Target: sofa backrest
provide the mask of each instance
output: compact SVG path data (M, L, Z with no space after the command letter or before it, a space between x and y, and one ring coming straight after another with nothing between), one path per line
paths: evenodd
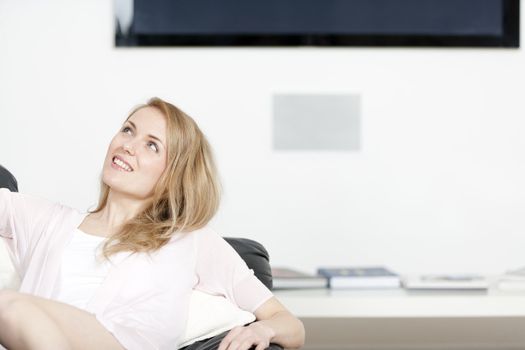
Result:
M14 176L5 168L1 165L0 166L0 188L7 188L12 192L18 192L18 187L17 182Z

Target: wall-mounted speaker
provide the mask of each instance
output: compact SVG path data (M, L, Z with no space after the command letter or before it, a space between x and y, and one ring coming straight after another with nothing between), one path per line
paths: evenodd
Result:
M331 150L354 151L360 149L360 96L348 94L275 94L273 98L273 149L278 150Z

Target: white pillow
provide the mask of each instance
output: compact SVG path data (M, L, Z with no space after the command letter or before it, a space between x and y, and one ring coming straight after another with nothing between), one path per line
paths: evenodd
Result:
M251 313L241 309L224 297L211 295L197 290L193 290L190 299L188 321L185 333L181 339L179 348L186 346L200 340L206 339L215 336L236 326L242 326L255 320L255 316ZM20 281L11 261L4 239L0 237L0 289L18 289Z
M181 339L180 348L201 340L209 338L231 329L237 326L242 326L255 320L254 314L241 309L224 297L212 295L193 289L190 299L188 321L185 334Z

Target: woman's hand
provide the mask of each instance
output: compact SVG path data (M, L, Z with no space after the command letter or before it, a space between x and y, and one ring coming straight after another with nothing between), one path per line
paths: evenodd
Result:
M269 346L275 332L269 327L260 322L254 322L247 326L234 328L224 337L217 350L249 350L252 346L256 346L256 350L264 350Z
M305 341L305 331L303 323L290 313L275 297L272 297L257 308L254 313L258 321L250 324L244 327L235 327L227 334L220 344L218 350L247 350L255 345L257 350L261 350L265 349L272 343L278 344L287 349L294 349L302 347Z

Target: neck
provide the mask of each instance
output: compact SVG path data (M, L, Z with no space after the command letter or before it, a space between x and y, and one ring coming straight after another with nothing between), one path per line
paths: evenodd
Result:
M142 211L147 204L147 200L134 197L118 192L110 190L108 196L107 202L104 208L100 211L90 215L107 228L108 232L114 232L121 228L124 224Z

